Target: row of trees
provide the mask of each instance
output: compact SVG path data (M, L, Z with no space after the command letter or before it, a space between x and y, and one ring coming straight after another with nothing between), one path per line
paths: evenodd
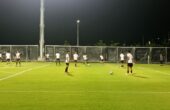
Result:
M142 44L140 43L133 43L129 44L116 42L112 41L109 42L111 43L106 43L102 40L98 40L94 45L95 46L136 46L149 47L149 46L154 47L162 47L160 46L165 47L169 47L170 45L170 39L166 40L167 39L163 40L162 40L158 42L154 40L148 41ZM64 41L64 45L70 45L72 44L68 41Z

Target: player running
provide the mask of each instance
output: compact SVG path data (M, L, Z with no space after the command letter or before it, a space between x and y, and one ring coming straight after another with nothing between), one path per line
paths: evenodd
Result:
M65 63L66 63L65 73L70 73L68 71L70 59L69 52L67 52L66 57Z
M75 67L77 67L77 61L79 56L78 55L76 51L73 55L73 58L75 63Z
M127 56L127 73L128 75L130 71L131 73L132 75L133 69L132 71L133 63L133 56L130 51L128 51Z
M21 65L21 54L18 50L15 54L16 60L16 66L18 66L18 63L20 67Z
M120 57L121 67L124 67L124 55L122 51L120 54Z
M11 60L11 54L8 52L6 52L6 60L7 64L9 64Z
M56 54L56 67L59 62L59 66L60 64L60 53L58 51Z

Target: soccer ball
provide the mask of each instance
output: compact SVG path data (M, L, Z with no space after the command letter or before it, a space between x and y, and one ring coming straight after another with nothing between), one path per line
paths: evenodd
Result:
M112 75L113 75L113 71L110 71L109 74Z

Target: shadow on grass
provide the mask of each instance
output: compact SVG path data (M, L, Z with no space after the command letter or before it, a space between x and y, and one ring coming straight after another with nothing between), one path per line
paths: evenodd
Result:
M73 77L73 76L70 72L66 72L66 75L69 76Z
M145 79L149 77L138 75L135 74L137 73L133 73L132 77L133 76L134 77L141 78Z

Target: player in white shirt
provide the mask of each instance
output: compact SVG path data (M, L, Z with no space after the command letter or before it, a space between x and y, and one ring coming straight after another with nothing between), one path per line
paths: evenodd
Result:
M104 62L104 58L102 54L100 56L100 62L103 63Z
M121 67L124 67L124 64L123 66L124 62L124 55L121 51L120 57Z
M11 59L11 54L8 52L6 52L6 58L7 64L9 64Z
M79 56L78 55L76 51L73 55L73 58L75 63L75 67L77 67L77 61Z
M49 53L46 53L45 57L47 62L48 60L49 62L49 57L50 57Z
M0 63L2 60L2 53L0 53Z
M66 57L65 61L66 65L65 72L68 73L69 64L70 60L69 52L67 52L66 56L64 57Z
M86 54L83 55L84 64L85 64L89 63L87 61L88 59Z
M15 54L16 60L16 66L18 66L18 63L20 67L21 65L21 54L18 50Z
M133 63L133 56L130 51L128 51L127 56L127 73L128 75L130 71L132 74L133 69L132 71Z
M162 51L160 54L160 66L163 66L164 57L163 56Z
M60 53L58 51L56 54L56 66L58 62L60 66Z

